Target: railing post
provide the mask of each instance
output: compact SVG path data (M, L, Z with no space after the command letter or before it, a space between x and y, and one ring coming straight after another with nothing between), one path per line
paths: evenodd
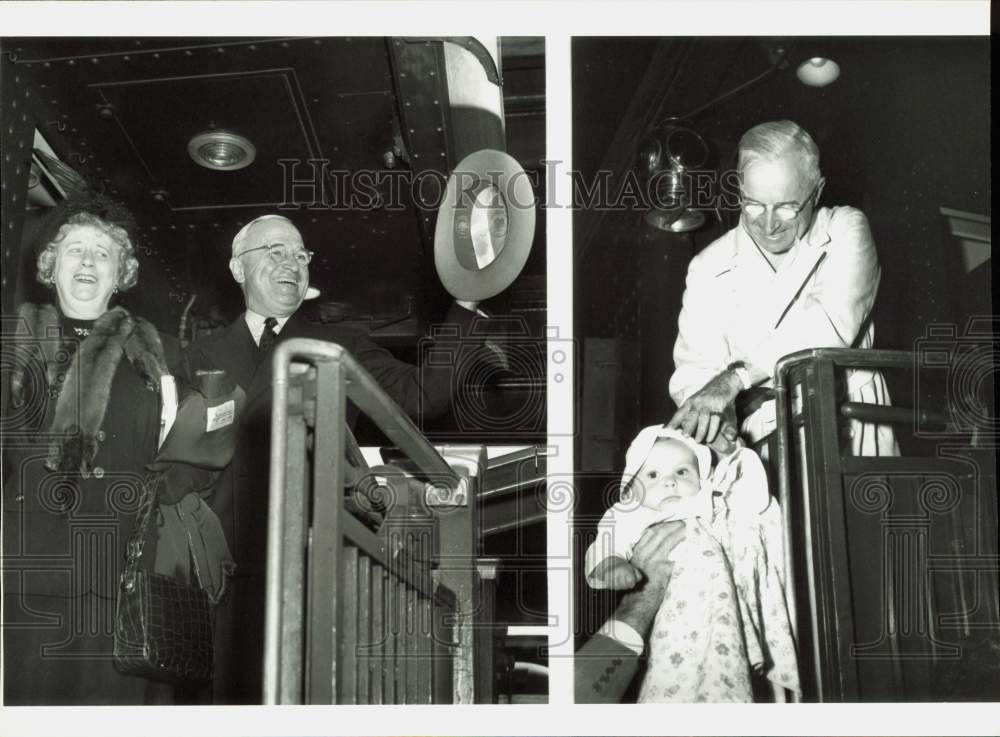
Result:
M364 701L396 703L408 700L431 701L449 679L406 660L411 653L430 661L452 625L458 642L452 680L457 702L472 703L476 697L474 631L477 587L475 564L477 551L475 485L486 461L483 448L458 453L458 464L463 466L462 479L361 366L339 345L306 339L293 339L279 344L274 353L264 681L265 703L300 702L319 704ZM395 577L385 545L344 509L345 453L349 451L345 419L348 398L358 406L412 462L424 497L419 501L448 528L443 570L432 588L429 578L431 532L424 535L412 551L422 560L411 559ZM375 649L397 669L393 672L358 676L361 647ZM302 493L309 482L305 419L314 410L310 506ZM448 610L454 598L459 601L454 622L439 623L432 616L431 597ZM299 378L290 388L290 362L296 356L315 364L315 372ZM368 604L352 599L359 587L372 596ZM382 629L387 637L375 646L371 639ZM449 636L442 649L446 655L455 649ZM303 570L309 572L303 611ZM378 560L378 569L368 569L369 559ZM372 621L358 621L365 610Z
M454 632L456 645L454 664L454 704L469 704L492 699L492 687L484 684L478 694L476 679L476 631L479 603L476 564L478 540L476 534L477 507L476 502L481 474L487 469L485 447L475 447L442 447L442 455L459 470L468 485L462 494L430 496L427 503L438 515L441 544L440 549L440 565L435 574L437 582L454 592L456 601Z
M341 523L344 500L344 468L346 407L345 380L341 360L318 362L316 381L316 415L313 452L313 524L308 559L309 582L307 604L307 704L338 704L340 662L344 653L337 651L343 626L343 596L354 595L345 588L343 537Z
M290 413L287 421L285 516L283 541L281 640L279 704L302 704L303 690L303 664L305 635L303 617L305 594L304 566L307 522L306 501L309 484L307 462L307 424L301 409L301 388L293 387L290 391L300 397L297 410ZM271 503L282 503L279 499Z

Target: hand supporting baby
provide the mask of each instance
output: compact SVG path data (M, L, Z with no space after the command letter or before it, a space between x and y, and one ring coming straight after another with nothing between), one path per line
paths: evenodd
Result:
M616 556L610 556L601 561L590 574L594 588L618 590L625 590L634 588L643 578L642 572L622 557Z
M665 589L673 569L673 563L669 558L670 552L685 538L686 526L682 521L672 521L653 525L644 532L633 549L631 562L619 556L610 556L601 561L592 572L590 576L597 588L620 590L635 589L644 579L655 588Z

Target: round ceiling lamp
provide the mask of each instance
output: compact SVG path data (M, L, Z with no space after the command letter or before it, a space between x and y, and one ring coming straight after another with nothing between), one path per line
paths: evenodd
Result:
M250 165L256 158L256 147L246 137L230 131L222 130L209 130L196 135L188 142L188 152L194 162L211 170L230 171L242 169Z
M799 80L804 84L815 87L827 86L840 77L840 67L835 61L822 57L812 57L803 61L798 67L796 73Z

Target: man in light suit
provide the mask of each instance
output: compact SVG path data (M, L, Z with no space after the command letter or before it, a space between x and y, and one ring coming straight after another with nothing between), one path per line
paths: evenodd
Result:
M792 121L763 123L744 133L739 145L741 223L695 256L689 267L674 353L675 369L668 391L679 407L669 425L682 428L698 441L712 442L741 391L752 399L742 419L741 434L752 443L775 429L775 402L768 392L778 358L798 350L823 347L872 348L874 333L870 315L880 281L880 267L866 215L852 207L817 207L825 184L819 168L819 150L809 134ZM852 422L850 444L854 455L894 455L898 453L891 426ZM882 374L866 370L847 370L847 392L852 401L890 404Z
M270 452L271 369L270 352L276 342L290 338L310 338L339 343L364 367L408 416L428 418L445 413L451 402L454 372L452 366L418 367L398 360L359 331L338 325L309 322L299 311L308 287L311 252L306 249L300 233L287 217L267 214L246 224L233 240L230 272L244 293L247 311L220 333L190 345L185 356L190 375L199 369L222 369L246 391L246 404L233 460L217 484L211 503L220 519L237 565L227 601L220 607L217 619L215 677L213 699L214 703L261 703L262 677L268 502L268 467ZM475 315L476 303L453 304L445 320L466 332ZM348 423L353 424L359 414L356 406L348 404Z

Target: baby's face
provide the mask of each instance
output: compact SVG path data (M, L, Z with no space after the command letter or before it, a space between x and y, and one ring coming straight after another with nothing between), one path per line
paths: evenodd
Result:
M691 449L681 441L673 439L660 439L655 444L633 483L632 493L639 495L640 504L645 507L658 510L669 503L697 495L701 488L697 457Z

